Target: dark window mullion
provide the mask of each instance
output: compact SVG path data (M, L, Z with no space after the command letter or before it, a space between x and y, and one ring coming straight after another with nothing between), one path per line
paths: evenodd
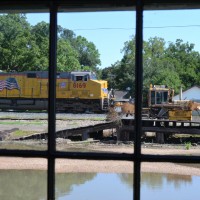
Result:
M142 107L142 96L143 76L143 59L142 55L143 43L143 1L141 0L137 0L136 3L136 39L135 60L135 110L135 137L134 152L135 156L134 167L134 200L140 200L140 193L141 165L141 145L142 125L142 113L141 115Z
M54 156L55 150L55 131L56 129L55 125L56 113L56 75L57 57L56 58L57 51L57 7L56 5L52 3L50 7L50 23L49 54L49 88L48 109L48 178L47 182L48 188L48 199L51 200L55 199L55 160Z

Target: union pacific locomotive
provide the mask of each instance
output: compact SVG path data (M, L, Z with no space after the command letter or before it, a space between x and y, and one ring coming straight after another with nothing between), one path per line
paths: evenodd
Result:
M107 111L109 104L109 99L110 95L107 88L107 81L97 80L95 72L75 72L61 72L57 73L56 86L56 105L57 111L74 112L98 112ZM8 73L0 72L0 109L3 110L9 109L14 110L48 110L48 71L28 71L26 72L16 72Z

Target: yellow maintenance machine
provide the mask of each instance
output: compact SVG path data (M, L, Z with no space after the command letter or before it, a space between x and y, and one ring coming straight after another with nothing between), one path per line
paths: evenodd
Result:
M175 91L170 88L164 85L150 85L150 87L148 95L148 101L149 117L152 118L165 118L171 120L192 120L192 111L196 110L200 110L200 103L197 103L190 100L181 100L173 101L174 92Z
M155 134L157 143L164 143L164 140L170 136L174 133L172 128L176 128L175 133L178 128L186 129L190 128L194 131L195 126L193 126L192 115L193 110L200 110L200 104L192 101L181 100L175 101L173 99L174 94L174 90L164 85L150 85L147 96L148 102L147 106L142 109L143 118L142 119L142 125L144 129L144 135L141 136L144 138ZM134 140L135 134L134 130L135 122L135 107L134 103L130 101L124 102L115 102L113 110L118 111L116 115L112 113L114 117L111 119L121 119L120 127L117 133L118 140Z
M197 103L190 100L173 100L174 94L174 90L170 88L165 85L153 85L151 84L149 89L148 92L148 98L147 96L148 102L147 107L143 107L142 112L143 116L154 119L161 119L178 120L185 121L192 120L192 112L195 110L200 110L200 103ZM130 102L116 102L115 104L115 108L118 112L119 113L124 115L125 116L134 116L135 111L135 107L134 103Z

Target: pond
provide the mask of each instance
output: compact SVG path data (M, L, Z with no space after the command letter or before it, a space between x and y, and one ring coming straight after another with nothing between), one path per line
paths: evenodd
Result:
M101 199L110 200L133 200L133 174L99 173L56 173L56 200L103 200ZM141 200L175 200L179 199L183 200L194 199L192 200L199 199L198 191L200 183L200 177L184 175L165 174L149 173L142 173L141 182ZM46 200L47 196L46 192L47 188L47 182L46 184L47 175L46 171L20 170L0 170L0 199L5 200Z

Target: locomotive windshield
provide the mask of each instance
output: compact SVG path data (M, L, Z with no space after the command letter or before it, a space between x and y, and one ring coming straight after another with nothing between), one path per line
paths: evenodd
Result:
M79 71L81 72L71 72L71 74L72 80L77 81L87 81L91 79L92 80L97 80L96 74L93 72L83 72Z
M90 79L95 80L97 80L96 74L93 72L92 71Z

